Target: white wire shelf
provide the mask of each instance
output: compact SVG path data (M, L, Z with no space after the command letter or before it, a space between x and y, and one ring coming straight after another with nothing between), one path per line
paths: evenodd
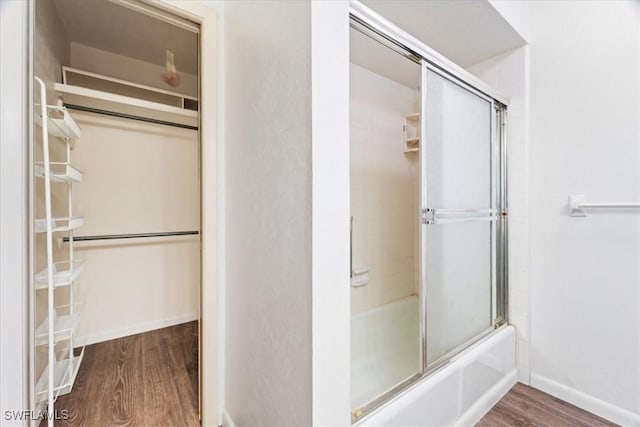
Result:
M59 232L70 231L80 227L84 224L84 218L78 217L61 217L57 218L51 218L51 224L52 232ZM42 233L47 231L47 219L35 219L35 231L38 233Z
M48 117L47 116L48 124L48 134L62 138L66 138L74 140L80 138L81 130L69 112L65 107L48 105L47 107ZM42 127L42 117L39 109L38 108L35 116L35 120L38 125Z
M56 361L54 371L54 396L64 395L70 392L77 376L78 371L84 356L84 347L80 355ZM36 383L35 390L35 394L36 402L47 401L48 388L49 370L47 367Z
M67 261L54 263L53 281L54 288L71 285L82 270L84 266L84 260L79 259L72 262ZM36 274L35 279L36 285L36 289L48 289L48 269L46 268Z
M67 163L59 162L50 162L50 181L54 182L77 183L82 182L83 176L82 172ZM36 177L45 178L45 170L42 163L36 163L34 169L34 173Z
M54 344L61 341L70 339L76 327L81 316L81 304L74 304L74 313L54 317L54 331L53 336L54 340ZM49 319L45 318L37 328L35 334L35 345L40 346L48 344ZM57 307L57 309L71 307L68 305Z

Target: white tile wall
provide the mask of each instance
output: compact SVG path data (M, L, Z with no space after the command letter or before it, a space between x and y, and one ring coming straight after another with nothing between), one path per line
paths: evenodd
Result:
M351 134L351 214L353 218L353 268L359 268L370 265L369 284L351 290L352 315L417 293L418 201L418 153L404 153L402 124L405 116L418 111L419 103L418 81L414 90L351 63L351 108L350 112Z
M509 253L509 320L517 329L518 380L526 384L530 384L530 338L531 334L530 319L530 270L529 209L530 205L529 178L528 109L529 86L527 70L529 54L528 47L524 46L489 59L467 69L495 88L503 95L509 98L507 132L508 162Z

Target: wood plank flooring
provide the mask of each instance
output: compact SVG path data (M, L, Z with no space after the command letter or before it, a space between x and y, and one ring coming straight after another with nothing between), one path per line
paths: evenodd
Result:
M518 383L483 417L476 427L522 427L526 426L547 427L609 427L617 425L595 415L529 386Z
M56 426L199 426L198 409L198 332L197 321L96 344L85 347L85 355L72 392L57 399L55 406L56 411L69 410L69 419L56 421Z

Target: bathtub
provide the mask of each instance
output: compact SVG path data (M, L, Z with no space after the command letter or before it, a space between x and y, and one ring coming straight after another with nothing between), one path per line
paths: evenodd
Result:
M436 427L453 426L468 427L473 425L516 383L515 328L506 325L462 352L446 365L416 382L358 421L355 425L366 426L431 426ZM374 398L420 370L419 350L419 315L418 300L416 296L406 298L372 310L352 316L351 322L352 344L352 402L357 406Z
M420 351L419 309L417 296L410 296L371 310L351 316L351 394L353 407L361 407L403 381L419 372L421 368Z

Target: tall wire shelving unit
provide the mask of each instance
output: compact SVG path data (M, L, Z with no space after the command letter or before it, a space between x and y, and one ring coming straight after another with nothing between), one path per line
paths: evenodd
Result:
M80 129L68 111L62 106L47 104L46 86L40 77L34 77L40 89L39 105L36 103L35 120L42 133L42 161L34 163L34 175L44 180L44 218L35 219L35 233L44 233L46 242L46 267L35 274L35 291L46 293L46 315L41 323L35 327L34 345L38 347L42 346L46 348L47 364L35 385L34 396L37 407L41 411L46 407L46 416L49 427L53 426L56 413L54 407L57 397L70 392L72 388L84 355L84 348L76 355L74 348L74 331L81 313L77 299L75 282L83 267L83 260L77 259L74 255L73 231L83 225L84 219L73 215L73 185L82 182L83 174L71 165L71 153L76 139L80 137ZM52 198L52 183L63 183L55 187L56 191L66 188L67 192L66 215L62 217L53 217ZM68 240L67 260L55 260L53 240L54 233L58 235L66 233ZM65 144L66 159L60 162L52 161L50 138L58 140ZM56 304L56 289L68 287L62 304ZM56 350L57 345L64 341L68 344L60 351Z

